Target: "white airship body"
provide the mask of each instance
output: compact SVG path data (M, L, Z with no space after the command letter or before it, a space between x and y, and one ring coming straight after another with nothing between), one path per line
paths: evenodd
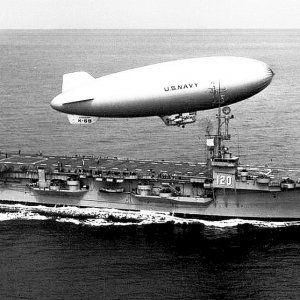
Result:
M197 111L210 109L218 107L220 99L216 94L221 95L222 106L231 104L248 98L256 94L269 85L274 74L268 65L260 61L252 59L239 57L204 57L166 62L128 70L101 77L96 79L85 72L66 73L63 78L62 93L52 100L51 106L55 109L69 115L69 120L72 124L79 123L92 123L100 117L115 117L119 118L128 117L160 116L167 125L183 125L195 122Z

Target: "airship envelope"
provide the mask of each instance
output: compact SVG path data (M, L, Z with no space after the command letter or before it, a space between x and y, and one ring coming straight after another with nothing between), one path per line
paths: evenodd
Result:
M268 65L258 60L239 57L205 57L165 62L128 70L104 76L97 79L85 72L76 72L63 75L62 93L53 99L51 103L52 108L69 115L69 119L72 124L92 124L100 117L129 118L133 117L160 116L166 125L175 125L179 126L195 122L197 111L210 109L231 104L248 98L258 93L269 85L274 74Z

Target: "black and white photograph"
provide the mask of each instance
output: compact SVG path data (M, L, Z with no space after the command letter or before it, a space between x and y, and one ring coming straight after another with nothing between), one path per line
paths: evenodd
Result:
M300 2L295 0L52 0L0 0L0 271L0 299L133 299L177 299L300 299Z

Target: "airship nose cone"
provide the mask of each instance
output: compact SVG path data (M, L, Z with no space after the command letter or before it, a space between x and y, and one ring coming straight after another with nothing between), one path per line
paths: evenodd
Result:
M275 74L271 68L266 64L262 62L259 62L261 63L256 66L259 67L255 70L257 70L256 75L257 73L257 78L256 85L258 89L258 91L260 91L267 87L271 82Z
M266 74L265 76L266 86L270 84L272 80L274 75L275 75L274 71L267 65L266 66Z
M267 65L266 66L266 76L269 81L270 79L270 83L272 79L275 74L273 70Z
M228 74L232 76L224 76L224 82L224 87L228 86L228 98L234 99L232 103L244 100L253 96L265 89L271 82L273 78L274 73L270 66L263 62L258 60L245 58L237 58L235 59L231 59L231 64L228 64ZM225 81L228 80L228 83Z
M61 111L62 109L63 102L59 94L58 96L53 99L50 104L51 107L56 110Z
M268 70L272 77L275 75L274 71L269 67L268 66Z

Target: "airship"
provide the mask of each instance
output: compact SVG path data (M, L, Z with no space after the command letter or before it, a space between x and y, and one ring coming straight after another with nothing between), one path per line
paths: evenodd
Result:
M85 72L70 73L63 75L62 92L52 100L51 107L56 110L67 114L71 124L90 124L95 122L100 118L125 118L159 116L167 126L183 126L195 122L197 111L212 109L221 106L226 106L247 99L258 93L268 86L272 80L274 74L271 68L265 63L254 59L239 57L223 56L225 57L207 57L187 59L165 62L127 70L96 78Z

